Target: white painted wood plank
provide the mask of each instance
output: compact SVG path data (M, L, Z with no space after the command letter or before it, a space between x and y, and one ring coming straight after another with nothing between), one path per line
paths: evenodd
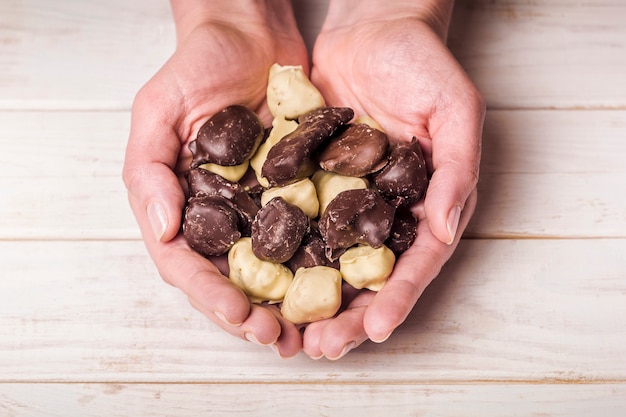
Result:
M626 195L620 192L626 183L626 165L622 163L626 150L626 111L490 111L487 116L483 152L479 204L467 236L500 237L504 236L593 237L626 237ZM127 203L126 190L120 178L129 126L128 112L60 112L0 112L0 125L4 126L0 139L0 188L2 195L0 206L0 239L136 239L140 237L137 226Z
M344 416L355 413L362 417L391 415L398 417L421 415L447 417L480 416L484 417L519 416L586 417L590 416L621 417L626 406L626 384L546 385L410 385L332 384L328 385L294 384L230 384L226 385L122 384L0 384L0 410L8 417L33 417L102 416L119 417L132 415L145 417L162 416L192 417L199 416L250 416L260 417L291 416Z
M303 355L284 361L271 351L228 336L190 307L181 292L161 282L140 241L0 242L1 287L0 296L0 389L3 383L62 382L270 383L382 383L435 384L488 382L583 383L626 382L626 264L624 239L584 240L464 240L441 274L427 290L405 323L382 345L366 343L338 362L314 361Z
M100 2L26 0L0 3L0 109L128 109L136 91L165 61L174 50L174 31L168 2L145 0L126 2L120 0ZM626 63L626 4L615 0L584 2L551 1L547 2L466 0L457 2L450 38L450 46L483 92L490 106L495 108L546 107L625 107L626 81L622 75ZM298 13L307 42L311 45L326 4L307 5L297 1Z
M489 111L486 118L479 186L479 200L475 215L467 231L467 236L496 237L519 236L550 237L611 237L626 236L626 165L622 162L626 151L626 111Z
M568 174L621 173L626 172L624 161L626 153L626 111L590 111L528 110L506 111L492 110L487 112L484 126L481 174Z
M517 174L483 174L479 181L478 188L479 198L475 213L467 230L467 237L518 237L563 238L606 237L626 237L626 173L611 173L535 174L531 173Z
M484 95L490 108L623 108L626 104L626 79L623 72L626 67L626 3L615 0L580 2L559 1L533 2L519 0L509 1L460 0L456 4L449 40L450 47Z
M4 1L0 3L0 109L56 109L60 108L85 109L128 109L136 92L158 69L173 52L175 45L174 29L168 0L141 0L129 2L124 0L96 1L65 0L61 1L25 0L21 1Z
M32 112L0 112L0 124L4 129L0 137L0 188L2 195L0 206L0 237L6 239L48 239L139 238L140 234L128 204L126 190L121 178L124 155L129 129L129 112Z

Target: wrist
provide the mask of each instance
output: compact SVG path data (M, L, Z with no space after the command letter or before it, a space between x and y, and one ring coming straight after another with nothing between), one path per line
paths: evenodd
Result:
M176 30L177 40L179 44L195 29L207 23L217 23L229 25L251 32L257 29L265 29L269 28L277 32L282 31L284 27L295 23L292 9L291 0L170 0Z
M387 0L383 1L377 0L330 0L327 16L324 25L324 29L334 28L351 25L368 21L374 21L404 19L417 19L426 23L444 40L446 39L455 0Z

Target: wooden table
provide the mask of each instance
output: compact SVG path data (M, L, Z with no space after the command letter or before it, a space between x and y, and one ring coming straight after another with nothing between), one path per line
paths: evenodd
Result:
M303 355L283 361L272 352L226 335L192 308L180 291L163 284L147 254L126 200L121 171L129 127L129 109L136 91L172 53L175 39L167 0L48 1L26 0L0 2L0 416L193 416L204 415L303 416L512 416L626 416L626 163L626 3L622 0L571 1L483 0L457 1L449 46L483 92L488 104L477 212L457 252L418 303L405 324L384 344L366 343L338 362L314 361ZM300 16L322 14L325 4L299 0ZM311 39L315 25L309 22L304 30Z

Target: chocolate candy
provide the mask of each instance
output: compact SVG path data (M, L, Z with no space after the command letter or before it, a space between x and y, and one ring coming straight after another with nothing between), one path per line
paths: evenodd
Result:
M337 261L333 262L326 257L326 245L320 233L316 222L311 222L310 231L304 237L299 247L295 253L285 264L294 273L301 268L310 268L316 266L326 266L338 269L340 264Z
M377 248L366 245L360 245L349 248L339 259L340 267L339 269L343 279L355 289L361 289L366 288L372 291L379 291L387 281L393 270L395 263L395 255L389 248L383 245Z
M302 324L333 317L341 307L342 299L342 277L339 270L323 266L316 266L311 268L301 268L295 274L292 282L285 294L280 311L283 317L295 324Z
M322 107L307 113L299 118L299 125L295 130L284 137L270 149L262 168L262 176L266 178L271 186L280 186L288 184L308 175L312 163L311 156L324 142L336 132L338 128L351 120L354 115L353 109L338 107Z
M363 177L384 167L387 162L386 156L388 145L388 139L385 133L364 124L350 124L330 141L319 154L319 165L325 170L352 177Z
M250 227L259 208L249 193L238 183L229 181L219 175L201 168L197 168L190 171L186 174L191 196L211 195L224 197L231 203L231 207L237 212L240 222L240 230L244 236L250 236L251 231Z
M254 255L252 248L251 238L247 237L243 237L236 242L228 252L229 278L235 285L245 292L251 302L256 303L268 302L272 304L281 302L285 295L293 280L293 274L287 267L282 264L266 261L260 259Z
M389 237L385 242L385 245L397 256L398 256L407 250L412 244L416 237L417 231L417 220L406 206L400 206L396 208L394 220L391 229Z
M239 218L237 212L226 198L216 195L192 197L187 201L182 228L183 233L189 244L194 250L206 257L221 255L227 252L230 248L241 236L239 229Z
M381 247L389 235L393 223L395 208L389 204L372 189L346 190L338 194L330 203L319 220L319 226L321 234L327 246L327 257L332 260L337 259L345 249L357 244L366 244L375 248Z
M415 137L410 143L404 143L393 146L389 158L389 163L378 173L373 176L373 180L375 185L383 197L394 205L410 205L420 200L424 194L428 185L428 181L426 165L419 143Z
M234 166L242 164L252 157L263 139L265 130L259 117L252 111L241 105L233 105L222 110L214 115L201 127L195 140L190 143L189 148L193 156L191 168L195 168L206 163L211 163L224 166Z
M419 144L415 138L409 143L391 146L386 135L382 131L361 123L350 123L354 115L353 109L340 107L322 107L300 116L297 122L276 122L275 126L284 127L260 146L264 131L257 116L243 106L231 106L216 114L201 128L197 139L190 144L193 157L190 171L186 175L190 196L185 210L182 230L191 248L206 257L219 256L228 252L229 278L247 294L251 302L282 303L283 317L298 324L334 316L341 303L341 286L342 280L357 289L364 288L377 291L385 284L395 264L395 258L408 249L416 238L417 222L408 207L423 197L428 181L424 159ZM242 172L234 179L214 167L226 169L241 168Z
M309 218L301 209L288 203L281 197L275 197L266 204L257 214L252 225L252 250L259 259L279 263L285 262L290 259L297 250L304 236L309 231Z

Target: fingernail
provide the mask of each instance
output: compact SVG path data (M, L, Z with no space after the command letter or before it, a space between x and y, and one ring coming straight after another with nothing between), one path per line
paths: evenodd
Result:
M244 338L249 341L260 346L267 346L267 344L265 344L261 343L253 333L246 332L244 335Z
M376 339L370 338L371 341L375 343L382 343L386 341L391 335L393 331L391 333L390 331L387 335L380 339Z
M356 342L352 341L346 345L338 356L333 358L328 357L329 360L337 360L341 358L347 354L350 351L356 347Z
M270 347L281 359L284 359L280 352L280 351L277 344L275 343L273 344L271 344Z
M446 244L450 245L454 242L457 231L461 213L461 208L459 205L455 205L450 211L448 215L447 223L447 227L449 236L449 240Z
M214 312L213 314L219 319L228 325L233 326L239 326L242 324L240 323L231 323L225 316L225 315L220 312Z
M150 202L147 207L147 215L153 232L157 240L160 241L165 233L168 223L167 215L160 203L154 202Z

